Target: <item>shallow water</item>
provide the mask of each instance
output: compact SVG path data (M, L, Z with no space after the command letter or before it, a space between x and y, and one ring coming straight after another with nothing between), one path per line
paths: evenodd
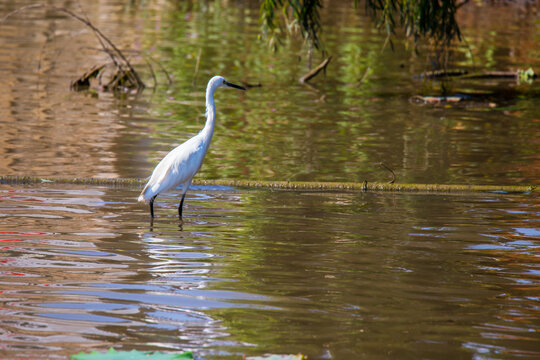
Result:
M438 358L517 359L538 357L539 336L538 299L540 234L537 198L524 195L433 196L409 194L242 191L231 189L196 188L187 196L184 222L181 226L176 217L177 194L169 193L157 202L157 220L150 226L147 208L134 203L138 189L72 186L0 186L1 279L0 354L2 358L62 358L82 350L109 348L170 351L193 349L201 358L230 359L266 353L305 353L312 359L399 359Z

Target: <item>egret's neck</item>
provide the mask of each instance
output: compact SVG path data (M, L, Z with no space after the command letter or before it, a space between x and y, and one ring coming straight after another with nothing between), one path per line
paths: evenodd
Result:
M206 115L207 119L204 127L202 131L204 132L206 137L210 140L213 134L215 122L215 108L213 96L214 90L215 89L209 88L206 93Z

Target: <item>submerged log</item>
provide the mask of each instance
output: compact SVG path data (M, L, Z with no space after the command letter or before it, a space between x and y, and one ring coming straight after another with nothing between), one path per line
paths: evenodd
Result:
M458 77L462 79L508 79L531 80L535 79L539 76L530 68L526 70L520 69L516 71L493 71L470 73L465 70L456 69L450 70L438 70L426 72L415 77L425 79L435 79L449 77Z
M467 185L445 184L411 184L368 182L316 182L282 181L233 180L201 180L193 180L193 185L216 186L247 188L255 188L279 190L330 191L369 191L392 192L409 192L437 194L458 193L531 193L536 192L536 187L532 185L501 186L497 185ZM129 187L142 187L148 179L124 178L79 178L24 176L0 176L0 184L42 184L46 183L59 184L69 184Z
M490 72L476 73L468 74L464 75L463 78L470 79L513 79L518 77L518 76L517 72L503 71L492 71Z
M528 80L532 80L537 78L537 74L531 69L526 70L508 71L493 71L481 73L476 73L464 75L463 78L470 79L511 79Z
M451 77L462 76L467 74L469 73L465 70L455 69L451 69L447 70L437 70L421 73L423 74L418 75L419 78L425 78L429 79L438 78Z
M448 96L424 96L416 95L412 97L411 98L412 101L417 101L429 104L452 103L456 103L464 100L470 98L470 97L458 95Z

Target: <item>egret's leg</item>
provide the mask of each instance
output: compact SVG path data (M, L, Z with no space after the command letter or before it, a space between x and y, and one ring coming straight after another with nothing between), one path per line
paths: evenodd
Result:
M182 185L182 196L178 209L179 219L182 220L183 203L184 203L185 196L189 188L192 179L190 178L189 180Z
M152 218L154 218L154 212L153 205L154 201L157 196L156 194L155 196L151 198L149 202L150 208L151 219Z
M182 216L183 205L186 193L183 193L182 196L178 209L179 218L180 218L181 220Z

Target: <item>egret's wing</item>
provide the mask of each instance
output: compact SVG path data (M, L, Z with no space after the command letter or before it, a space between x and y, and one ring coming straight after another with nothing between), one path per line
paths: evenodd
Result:
M165 156L155 168L149 181L145 187L139 198L140 201L148 201L154 196L164 191L174 188L183 183L191 179L199 169L205 154L204 148L202 140L199 136L195 136L174 149Z

